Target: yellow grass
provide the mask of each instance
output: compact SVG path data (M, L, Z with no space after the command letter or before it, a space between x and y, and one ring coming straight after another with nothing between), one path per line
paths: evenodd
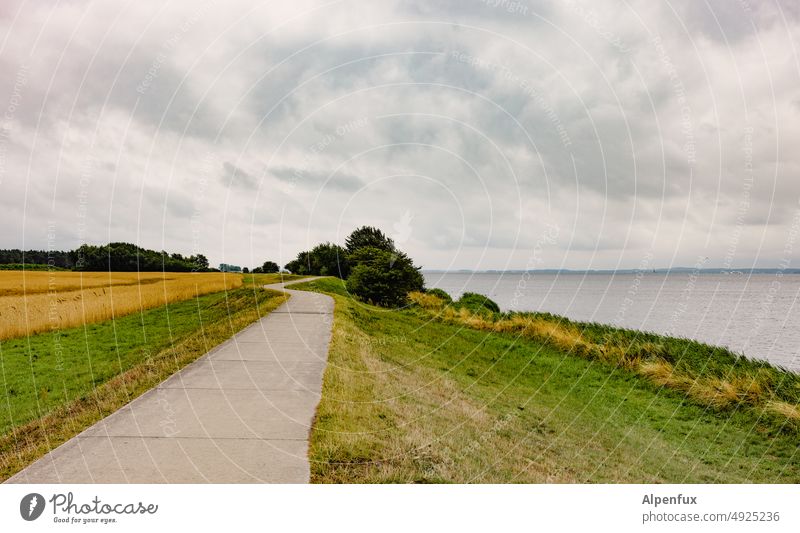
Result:
M416 291L414 291L408 294L409 299L424 308L427 309L437 310L443 308L445 304L444 300L434 295Z
M113 272L48 272L0 271L0 340L93 323L191 298L205 294L242 287L242 276L237 274L209 273Z
M800 423L800 406L781 401L769 401L766 406L767 410L779 415L783 416L796 423Z

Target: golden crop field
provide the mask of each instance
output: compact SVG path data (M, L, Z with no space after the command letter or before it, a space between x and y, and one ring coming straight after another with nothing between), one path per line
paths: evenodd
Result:
M0 271L0 340L98 322L210 293L242 287L242 275L217 273L96 272Z

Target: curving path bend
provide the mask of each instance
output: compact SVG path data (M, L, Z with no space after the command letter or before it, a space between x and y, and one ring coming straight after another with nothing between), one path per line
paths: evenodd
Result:
M63 444L9 479L7 483L303 483L309 481L308 436L320 397L333 321L333 299L318 293L285 289L291 296L288 301L259 321L246 328L144 394ZM290 282L265 286L280 291Z

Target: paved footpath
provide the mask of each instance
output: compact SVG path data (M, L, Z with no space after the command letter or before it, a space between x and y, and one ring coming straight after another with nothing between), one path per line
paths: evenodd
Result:
M289 301L130 403L57 448L8 480L12 483L303 483L309 481L308 442L310 428L319 400L331 333L333 301L329 296L311 292L287 290L291 295ZM285 284L274 284L267 287L280 290Z

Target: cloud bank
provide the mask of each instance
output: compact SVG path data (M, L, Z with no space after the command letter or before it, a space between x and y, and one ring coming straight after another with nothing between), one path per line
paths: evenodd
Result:
M790 257L800 222L800 57L800 10L795 2L497 1L267 2L130 2L124 5L79 1L64 3L4 2L0 12L0 122L0 247L70 248L85 242L130 241L151 248L209 255L212 261L254 266L269 258L283 264L302 249L322 240L341 242L354 227L368 223L396 233L403 248L426 268L612 268L690 266L707 257L705 266L773 267Z

